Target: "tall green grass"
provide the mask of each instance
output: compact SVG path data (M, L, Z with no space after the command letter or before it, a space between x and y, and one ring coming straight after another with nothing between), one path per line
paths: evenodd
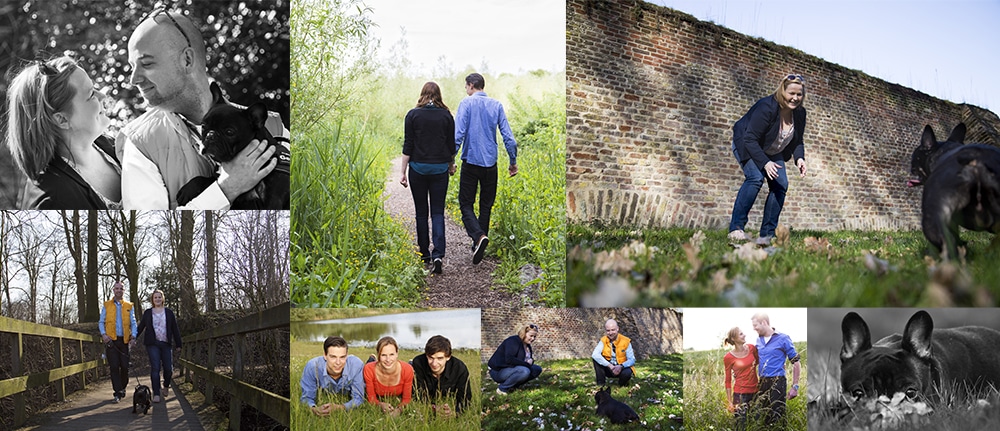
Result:
M415 399L410 403L398 417L391 417L383 413L377 406L367 403L349 411L334 411L329 417L321 418L312 414L308 406L300 402L301 388L299 383L305 363L322 353L322 343L301 342L292 340L290 361L291 369L290 395L292 404L291 415L291 428L298 430L332 429L357 431L372 430L405 430L424 431L475 430L480 428L480 376L473 371L479 360L479 350L461 349L453 349L453 357L461 359L470 369L470 376L472 391L472 400L466 411L453 419L438 417L432 413L429 403ZM350 399L345 395L325 395L319 399L323 402L344 403ZM399 353L400 360L407 361L424 352L403 349ZM349 353L359 357L364 361L374 349L356 349L351 349Z
M684 369L683 388L685 396L685 429L689 431L712 430L732 430L735 425L735 418L727 410L723 360L726 351L721 349L706 351L686 351L683 355ZM800 385L799 395L786 403L786 417L789 430L807 430L806 410L808 383L807 375L808 367L806 342L793 343L801 356ZM761 417L757 422L752 420L748 422L748 429L764 431L774 429L765 425ZM791 384L791 368L786 366L789 387Z
M687 410L682 394L682 359L680 354L647 358L637 362L635 376L628 387L619 387L614 379L609 379L613 398L626 403L637 412L644 424L611 424L607 418L597 415L594 394L598 389L591 360L587 358L540 362L544 372L537 379L506 395L496 394L497 384L488 376L486 364L482 364L483 386L483 411L482 430L552 429L581 430L620 430L643 429L682 430L682 419Z
M293 164L291 180L292 193L291 232L292 302L299 306L330 308L357 306L380 307L401 307L415 305L420 299L419 288L423 275L419 259L413 252L407 232L384 211L382 200L386 165L382 154L368 145L369 137L365 124L352 119L342 120L332 125L321 125L299 136L292 150Z
M830 307L929 306L934 307L995 305L1000 294L1000 247L991 244L994 235L983 232L962 232L961 237L969 243L966 263L944 264L924 257L928 244L921 231L792 231L787 245L777 245L769 256L756 263L735 257L724 230L703 230L704 239L692 260L684 250L698 230L683 228L650 229L612 226L575 224L568 226L567 303L574 307L584 293L596 291L599 279L615 274L627 279L636 295L635 303L645 306L793 306ZM607 252L611 259L604 260L616 269L607 270L585 259L588 252ZM620 251L632 244L645 245L648 254L626 256ZM821 241L809 246L809 237Z

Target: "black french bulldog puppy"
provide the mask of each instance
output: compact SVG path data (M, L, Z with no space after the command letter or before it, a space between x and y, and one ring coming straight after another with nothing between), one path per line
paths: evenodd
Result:
M922 198L922 228L927 239L945 259L954 259L958 256L957 247L965 244L958 237L959 226L976 231L989 231L995 234L1000 233L1000 149L982 144L964 144L966 125L959 123L945 142L938 142L930 126L925 126L920 144L912 153L911 172L916 178L908 181L908 186L924 186Z
M142 410L144 414L148 414L148 412L151 407L151 391L148 386L139 384L135 387L133 398L133 409L132 413L137 413L137 410Z
M931 316L924 310L915 313L906 324L903 334L891 334L872 345L869 328L863 319L855 312L848 313L842 321L843 343L841 354L841 378L842 392L847 399L857 401L877 398L884 395L891 399L894 394L903 392L910 400L946 401L953 395L961 397L989 387L1000 387L1000 362L996 357L995 349L1000 343L1000 331L978 326L967 326L934 330Z
M258 102L245 109L230 105L222 95L218 85L213 83L211 89L216 102L205 115L202 125L202 154L217 163L228 162L237 156L252 140L267 141L269 146L276 146L277 167L254 188L236 198L231 204L230 209L289 209L290 154L288 149L278 143L265 126L268 114L267 106ZM212 177L194 177L177 192L177 201L179 205L185 205L198 195L216 180L218 173Z
M626 404L612 398L610 388L606 386L594 394L597 405L597 414L608 417L613 424L618 424L634 422L640 419L636 412Z

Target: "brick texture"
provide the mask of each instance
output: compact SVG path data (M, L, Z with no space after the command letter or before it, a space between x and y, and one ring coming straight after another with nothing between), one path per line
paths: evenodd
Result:
M612 318L618 322L620 333L631 338L637 361L651 356L678 353L682 352L682 335L681 314L674 310L645 308L637 309L611 308L494 308L482 310L482 338L481 361L487 362L501 342L508 337L517 333L521 325L533 323L540 327L539 337L532 345L535 356L540 360L588 358L604 332L604 325L607 319Z
M911 155L925 124L930 124L942 140L958 122L965 121L970 131L966 142L998 143L1000 120L995 113L970 105L952 103L836 65L797 50L741 34L673 10L637 1L567 0L567 215L570 220L642 226L674 226L726 229L743 175L731 152L732 126L756 100L774 92L781 77L792 72L806 76L808 119L804 138L808 177L800 178L794 166L789 166L789 190L781 222L799 229L918 229L920 189L907 189ZM750 215L750 229L758 229L767 189L765 184Z

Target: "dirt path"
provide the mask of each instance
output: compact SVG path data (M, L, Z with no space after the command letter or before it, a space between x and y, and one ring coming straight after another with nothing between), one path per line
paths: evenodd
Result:
M499 262L496 258L487 257L478 265L472 265L471 241L460 221L452 220L446 212L446 252L442 274L433 274L428 271L427 280L427 290L421 307L447 308L489 308L519 304L521 299L505 290L500 285L494 285L491 274L497 267ZM401 186L399 182L399 170L401 158L393 160L385 190L386 199L385 208L390 215L408 229L415 245L415 225L413 199L410 190ZM458 175L451 177L450 182L458 182Z

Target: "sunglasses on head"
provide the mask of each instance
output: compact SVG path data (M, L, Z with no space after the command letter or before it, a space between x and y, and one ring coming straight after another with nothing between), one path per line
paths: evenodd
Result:
M799 81L804 82L805 80L803 76L798 74L788 74L785 79L789 81Z
M190 48L192 47L191 42L188 36L179 24L170 14L165 8L161 7L155 9L144 16L139 22L141 23L149 19L153 19L155 23L157 17L161 14L166 16L172 23L178 31L182 34L185 39L187 43L187 47Z
M527 326L531 329L538 331L540 330L539 326L535 324L530 324Z
M50 65L47 61L39 60L35 60L34 63L37 68L38 68L39 72L46 76L52 76L58 74L58 70L54 67Z

